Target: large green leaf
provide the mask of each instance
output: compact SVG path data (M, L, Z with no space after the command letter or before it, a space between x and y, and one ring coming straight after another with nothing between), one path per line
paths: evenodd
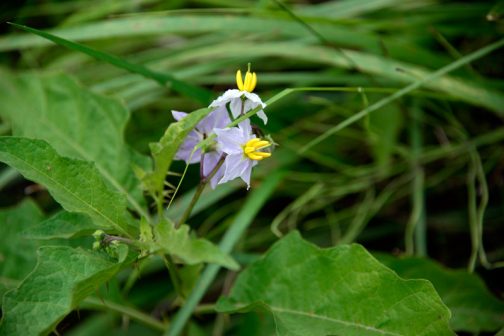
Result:
M150 147L154 161L154 171L145 174L142 178L145 189L151 192L156 198L163 197L162 194L165 179L171 164L179 147L183 142L188 133L212 110L208 108L204 108L193 112L184 118L177 122L171 123L158 143L152 143Z
M450 313L428 281L422 280L404 280L376 260L361 245L343 245L328 249L321 249L303 240L297 232L293 232L275 244L262 259L250 265L238 278L229 296L218 301L217 309L222 312L246 311L253 309L268 309L273 315L276 322L278 335L452 335L448 325Z
M33 201L27 199L13 208L3 209L0 212L0 282L9 286L9 281L14 280L21 280L32 270L36 263L36 250L38 247L38 242L25 238L23 231L31 226L43 220L43 214Z
M483 282L477 275L468 273L463 270L452 270L445 268L431 260L419 258L408 258L400 259L387 256L379 256L378 258L402 277L409 279L418 278L428 279L434 286L442 299L452 312L452 318L450 322L451 327L457 331L465 331L475 333L486 331L496 331L504 326L504 303L493 296L485 286Z
M25 234L28 238L40 240L67 239L84 235L90 235L100 227L94 223L90 217L81 213L72 213L64 211L63 210L50 218L29 228Z
M132 224L132 218L127 210L125 197L117 192L110 190L103 181L102 177L92 163L59 156L52 147L42 140L36 140L17 137L0 137L0 161L4 162L16 169L27 178L47 187L52 196L68 211L84 213L88 215L98 224L106 229L113 230L131 237L136 231Z
M121 264L113 261L101 254L73 248L59 246L61 247L40 247L38 263L35 269L22 283L18 288L6 293L2 303L3 316L0 326L0 336L21 335L46 335L69 313L78 306L79 302L91 294L102 284L119 271Z
M238 269L239 265L228 255L215 245L206 239L191 237L189 230L189 226L183 225L176 229L173 223L163 220L155 226L153 231L154 235L154 241L150 246L152 252L158 251L178 257L185 263L191 265L202 263L214 263L232 269Z
M59 153L64 156L94 162L96 167L108 184L126 196L136 211L143 212L139 202L142 198L142 192L138 180L133 172L132 166L138 162L137 157L125 143L123 133L129 118L129 113L119 101L93 93L83 88L71 78L65 75L46 75L26 74L14 76L6 72L1 72L3 79L0 83L0 115L12 123L13 135L45 140ZM146 167L146 158L141 158L140 164Z

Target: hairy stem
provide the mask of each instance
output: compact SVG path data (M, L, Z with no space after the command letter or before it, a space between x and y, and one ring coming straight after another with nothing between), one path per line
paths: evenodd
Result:
M194 207L202 193L207 184L216 173L223 163L226 155L222 155L218 162L208 176L203 176L203 173L199 184L192 198L190 203L182 216L179 221L175 226L176 229L186 222L190 215Z

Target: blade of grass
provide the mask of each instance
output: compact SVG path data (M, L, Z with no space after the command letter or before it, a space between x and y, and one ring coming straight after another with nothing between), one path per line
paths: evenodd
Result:
M155 72L142 65L131 63L121 58L92 48L85 45L73 42L40 30L35 29L30 27L13 23L8 23L15 27L28 32L38 35L59 45L88 55L98 60L106 62L114 66L121 68L130 72L139 74L147 78L153 79L161 85L165 86L169 86L175 91L179 93L198 100L204 104L209 103L212 97L212 93L205 89L184 82L177 79L170 74Z
M423 85L467 64L492 52L504 46L504 39L501 40L480 49L448 65L421 79L414 82L393 94L373 104L335 126L313 140L300 149L299 154L306 152L307 150L333 135L342 129L356 122L369 114L394 101L414 90L419 88Z
M263 181L260 187L252 192L249 196L220 243L219 246L223 252L230 253L247 228L278 185L284 177L285 173L281 171L273 174ZM220 268L218 265L212 264L207 266L201 276L193 290L187 299L184 305L174 318L169 329L165 333L166 336L174 336L179 335L199 302L215 278Z
M412 211L406 227L405 236L405 242L406 254L411 255L415 254L418 256L423 257L427 255L425 211L425 197L424 193L425 173L423 168L418 161L422 151L422 144L421 119L422 111L419 106L414 106L412 110L412 115L410 131L411 143L411 150L412 158L411 167L413 179L411 195Z

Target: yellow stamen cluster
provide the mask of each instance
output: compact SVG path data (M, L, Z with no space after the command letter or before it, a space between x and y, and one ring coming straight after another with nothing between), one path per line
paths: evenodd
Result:
M243 146L243 148L244 154L250 159L259 161L269 157L271 156L271 153L258 151L261 149L271 146L271 144L269 141L258 139L260 138L254 138L250 140Z
M249 64L249 68L246 73L244 81L243 81L242 77L241 70L238 70L236 74L236 82L239 90L242 91L252 92L255 88L257 83L257 77L255 72L253 73L250 72L250 66Z

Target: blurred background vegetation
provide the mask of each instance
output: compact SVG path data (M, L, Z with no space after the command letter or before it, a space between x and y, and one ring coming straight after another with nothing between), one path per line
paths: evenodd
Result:
M365 108L462 57L502 38L504 3L495 1L375 0L309 1L183 0L75 1L10 1L0 3L0 63L3 72L69 73L90 90L121 99L133 113L125 134L128 144L147 155L149 142L157 141L172 120L170 110L191 111L206 105L194 95L181 94L150 79L48 41L3 23L8 21L40 29L99 50L210 91L214 97L234 85L234 72L251 62L259 80L256 91L264 101L287 88L316 88L292 92L266 109L271 121L263 129L279 144L272 159L266 160L254 171L252 189L275 170L287 171L286 177L255 218L247 235L240 241L238 259L243 263L254 259L288 230L299 229L305 238L322 246L358 242L368 249L385 254L427 256L450 268L464 268L479 275L495 297L503 297L504 213L504 51L500 49L404 95L302 152L304 145ZM199 235L217 241L239 211L249 192L237 182L206 193L189 222ZM156 316L165 316L177 309L162 264L147 264L140 279L131 285L127 301ZM97 335L114 328L116 334L145 335L158 333L132 321L128 324L110 313L95 313L85 310L70 316L57 328L65 335ZM202 305L189 334L262 335L268 322L253 314L229 318L216 315ZM49 214L58 209L47 193L4 166L0 174L1 206L11 206L30 196ZM198 184L199 168L191 166L169 215L179 216L188 191ZM233 274L223 273L204 299L208 304L229 287ZM119 289L120 278L102 294L120 303L125 300ZM10 134L10 124L0 124L1 134ZM199 269L187 269L187 279L192 279ZM185 167L180 163L171 169L179 174ZM428 273L414 276L429 278Z

